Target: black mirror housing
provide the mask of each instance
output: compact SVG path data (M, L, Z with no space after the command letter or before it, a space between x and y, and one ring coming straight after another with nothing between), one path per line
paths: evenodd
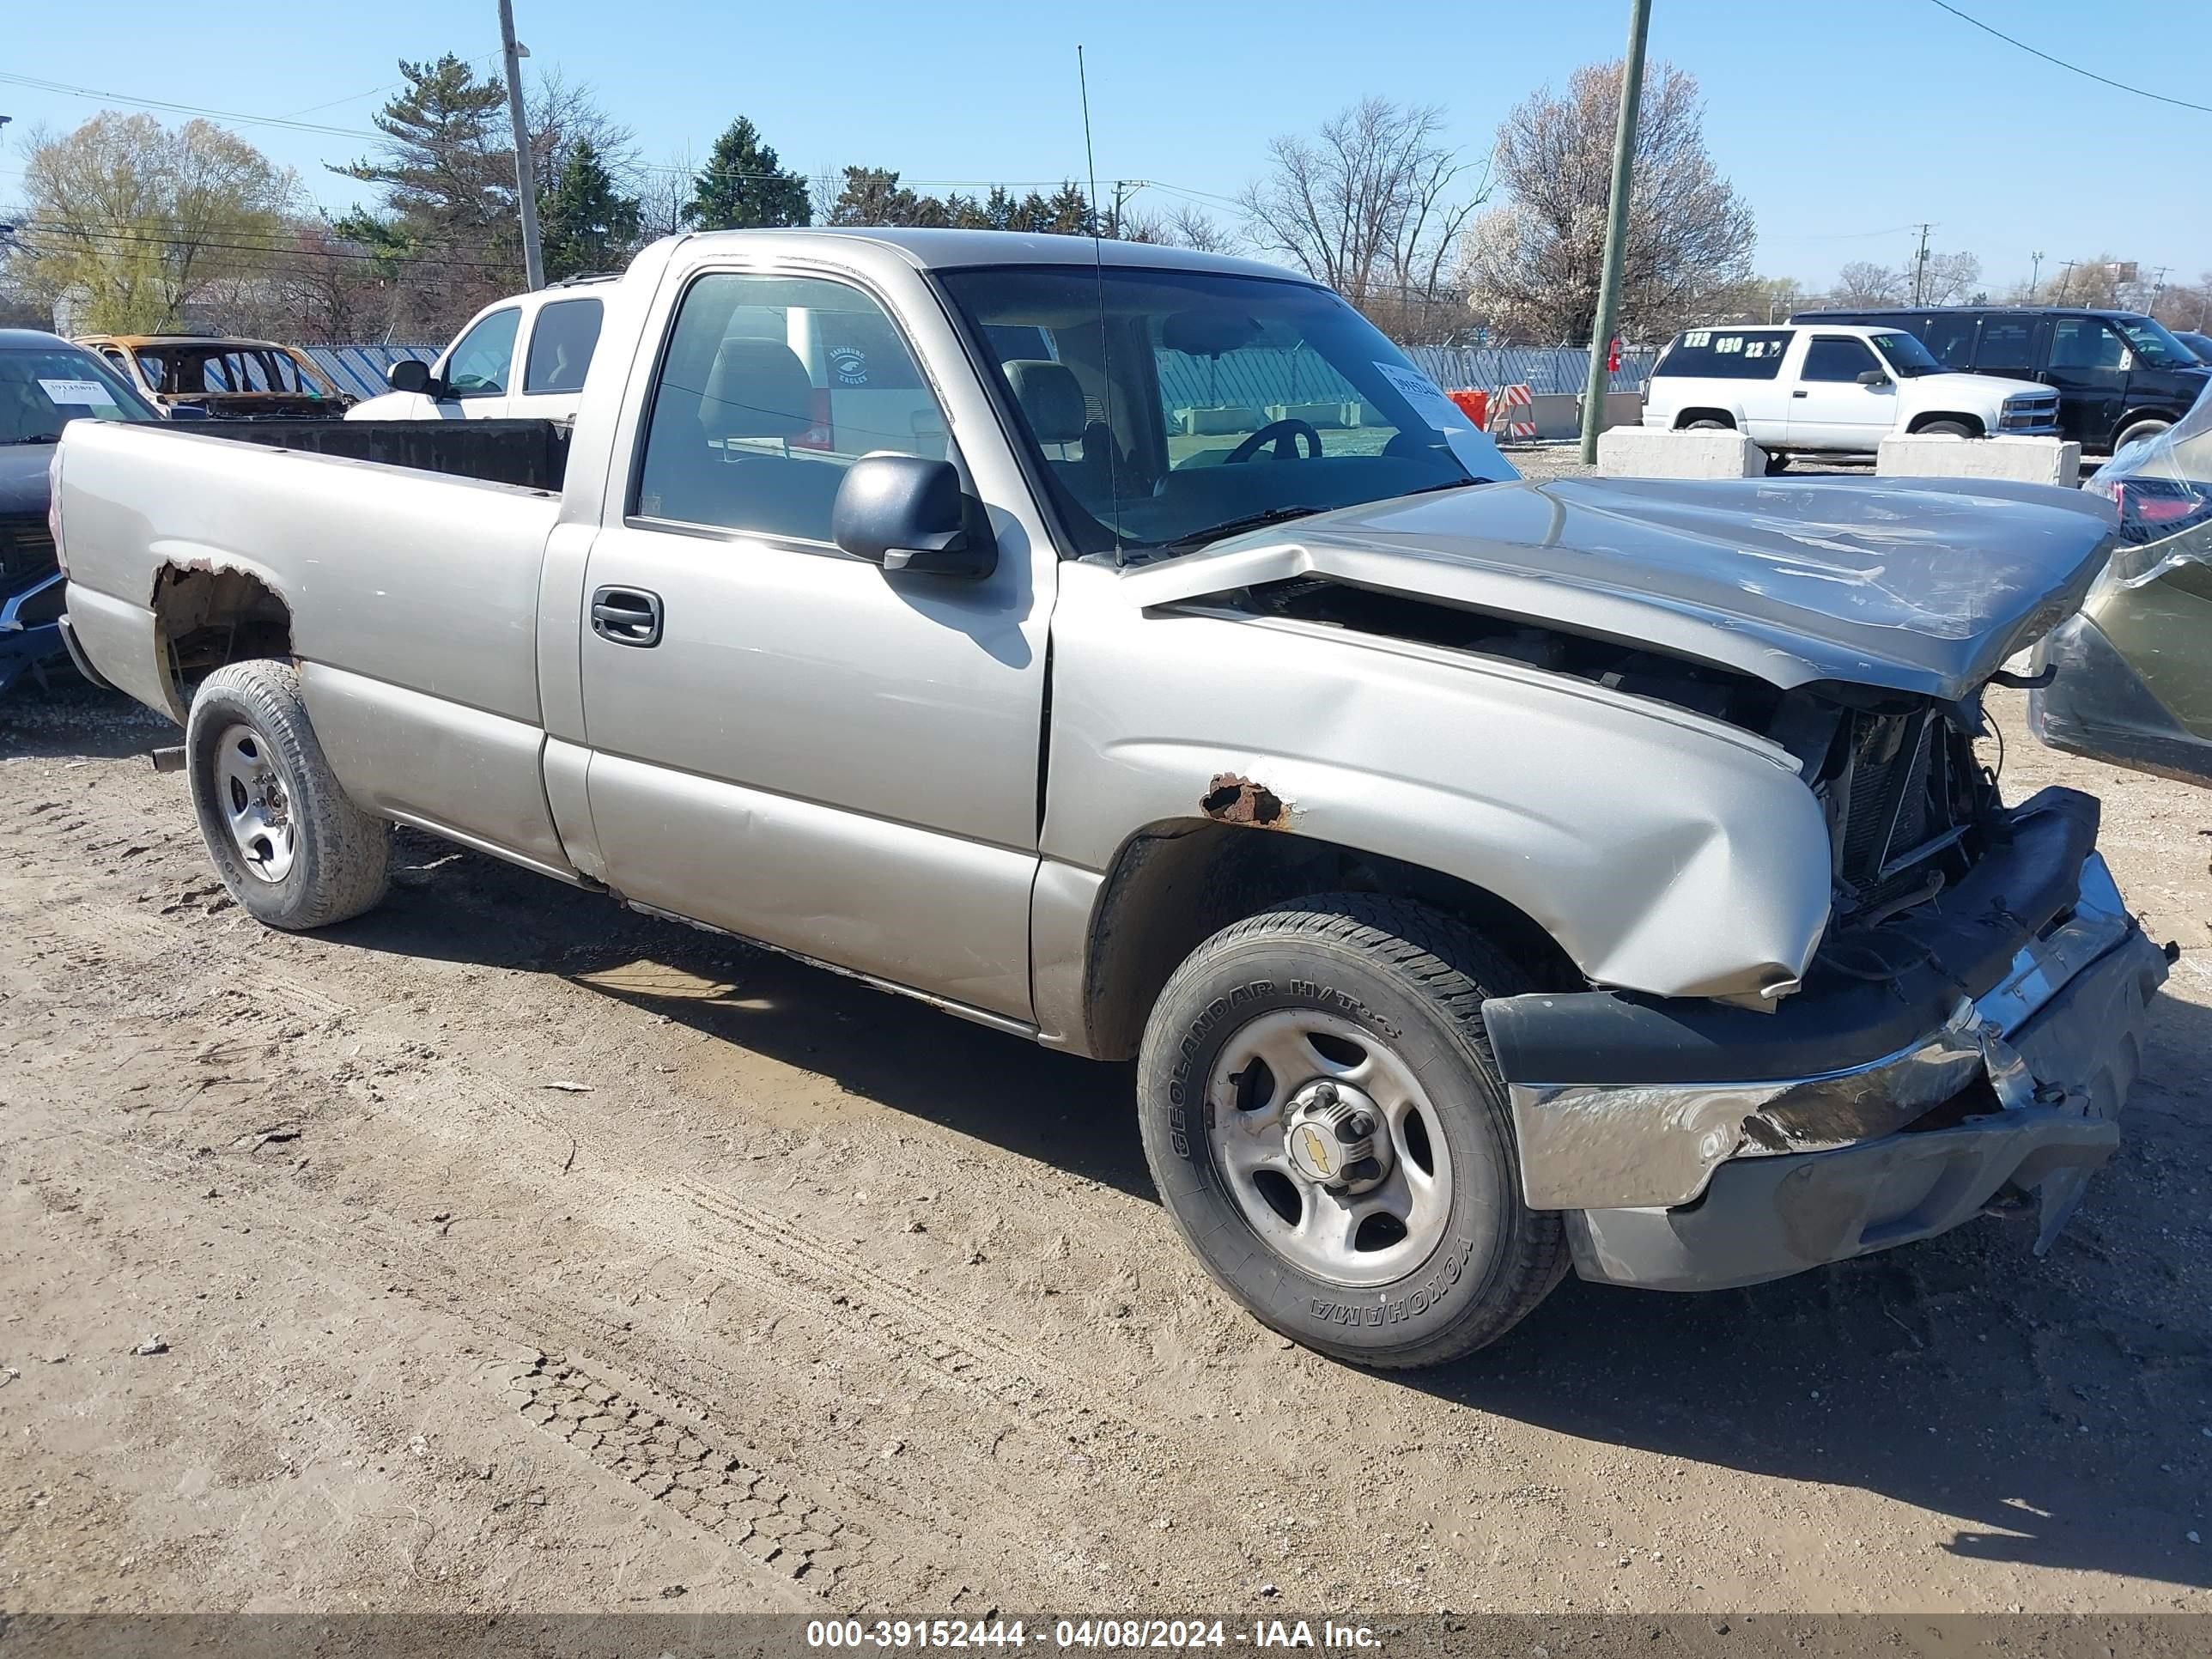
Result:
M432 394L434 378L429 364L416 359L401 359L389 365L386 374L387 384L392 391Z
M950 462L880 451L860 458L848 469L832 506L832 538L840 550L892 572L906 571L975 580L988 576L995 568L996 555L987 537L971 527L968 505L957 470Z

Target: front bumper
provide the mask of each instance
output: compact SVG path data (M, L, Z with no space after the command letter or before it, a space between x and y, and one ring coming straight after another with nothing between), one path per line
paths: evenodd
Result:
M1524 1192L1532 1207L1566 1211L1577 1270L1586 1278L1660 1288L1704 1289L1755 1282L1942 1232L2015 1192L2040 1194L2047 1244L2118 1139L2117 1115L2136 1073L2148 1001L2166 974L2166 955L2142 935L2094 849L2095 801L2070 791L2050 790L2014 811L1976 870L1939 901L1862 945L1855 971L1831 975L1769 1012L1595 994L1495 1000L1484 1013L1512 1102Z

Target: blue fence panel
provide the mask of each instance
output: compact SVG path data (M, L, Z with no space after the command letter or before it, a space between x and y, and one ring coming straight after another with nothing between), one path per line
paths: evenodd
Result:
M302 347L307 355L343 391L358 398L379 395L388 389L386 374L392 362L410 359L432 362L444 349L441 344L362 343Z
M1581 393L1586 384L1590 359L1589 349L1516 347L1480 348L1419 347L1407 348L1407 355L1417 366L1445 389L1493 389L1508 385L1527 384L1534 394ZM1620 368L1610 376L1610 391L1643 392L1658 349L1647 347L1623 349Z

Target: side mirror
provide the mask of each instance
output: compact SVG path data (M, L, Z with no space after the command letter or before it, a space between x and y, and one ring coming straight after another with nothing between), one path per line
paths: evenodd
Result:
M204 422L211 418L206 407L197 404L178 404L167 406L169 420L188 422Z
M434 395L434 379L429 364L416 359L400 359L389 366L386 375L387 383L392 391Z
M1861 372L1856 378L1858 384L1877 389L1890 385L1890 378L1883 370L1876 368Z
M978 580L995 569L995 549L971 530L957 471L950 462L885 452L864 456L848 468L834 501L831 526L833 540L842 550L891 571L907 571Z

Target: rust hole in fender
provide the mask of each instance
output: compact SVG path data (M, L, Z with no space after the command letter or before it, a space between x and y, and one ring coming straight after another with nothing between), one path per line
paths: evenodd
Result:
M1273 829L1288 829L1290 814L1279 796L1266 787L1240 775L1225 773L1215 775L1200 802L1201 809L1211 819L1224 823Z

